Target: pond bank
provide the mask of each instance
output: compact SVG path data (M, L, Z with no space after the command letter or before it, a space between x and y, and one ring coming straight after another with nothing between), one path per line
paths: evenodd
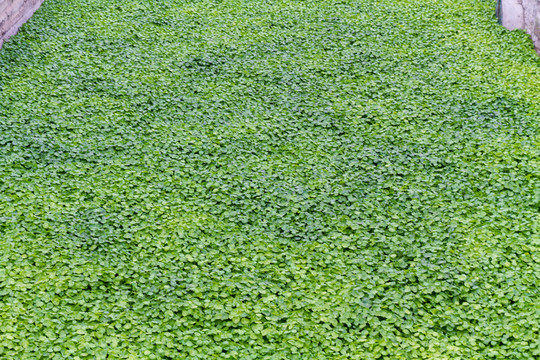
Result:
M527 31L531 38L535 46L536 51L540 56L540 0L500 0L498 7L498 16L503 26L510 30L522 29Z
M16 33L19 29L33 14L41 5L44 0L4 0L0 5L0 49L2 46L3 42L7 40Z

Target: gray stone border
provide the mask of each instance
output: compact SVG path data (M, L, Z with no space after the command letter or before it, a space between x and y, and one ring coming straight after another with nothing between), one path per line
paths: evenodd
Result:
M521 29L526 31L530 35L537 52L540 56L540 0L498 0L496 14L501 24L508 29L511 30Z
M4 42L17 33L20 28L34 13L42 4L45 0L3 0L0 4L0 49Z

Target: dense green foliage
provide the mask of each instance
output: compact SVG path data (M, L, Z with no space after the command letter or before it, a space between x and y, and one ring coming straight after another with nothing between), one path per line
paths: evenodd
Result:
M465 0L197 0L49 0L0 53L0 359L538 359L540 355L540 62L524 32L507 32L495 22L493 1Z

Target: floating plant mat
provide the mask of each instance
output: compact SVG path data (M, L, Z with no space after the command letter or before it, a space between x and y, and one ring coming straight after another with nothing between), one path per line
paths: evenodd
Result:
M0 359L537 359L540 355L539 277L540 273L540 63L526 34L503 30L494 16L495 1L461 0L312 1L47 0L42 8L0 52Z

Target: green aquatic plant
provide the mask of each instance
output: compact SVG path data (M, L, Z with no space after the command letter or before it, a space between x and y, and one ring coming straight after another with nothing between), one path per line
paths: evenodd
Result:
M49 0L0 52L0 359L538 359L540 355L540 185L540 62L525 32L507 32L494 17L495 1L463 0L213 0Z

